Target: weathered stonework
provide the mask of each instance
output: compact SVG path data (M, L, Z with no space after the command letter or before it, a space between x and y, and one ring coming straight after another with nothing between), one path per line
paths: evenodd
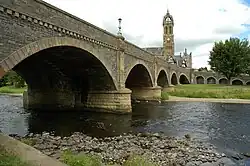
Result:
M137 100L160 100L161 98L161 96L162 88L158 86L156 87L150 87L138 88L134 88L132 89L132 93L131 98Z

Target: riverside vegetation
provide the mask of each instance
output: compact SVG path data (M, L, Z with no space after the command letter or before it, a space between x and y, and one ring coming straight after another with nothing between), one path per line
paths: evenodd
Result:
M236 86L226 85L208 84L188 84L184 85L178 85L172 88L171 87L168 91L162 92L173 96L183 97L194 98L212 98L231 99L250 99L250 86Z
M28 163L23 161L18 157L11 154L7 153L4 149L0 148L0 166L32 166Z

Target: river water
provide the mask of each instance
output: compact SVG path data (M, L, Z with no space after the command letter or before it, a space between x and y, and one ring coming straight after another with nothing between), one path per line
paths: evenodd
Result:
M154 132L163 133L170 136L182 137L186 134L190 134L192 138L211 143L215 145L219 151L223 152L229 155L234 155L238 153L250 153L250 105L244 104L211 103L201 102L171 102L155 104L139 104L133 105L133 113L129 115L117 115L101 113L95 113L82 111L80 112L69 111L71 112L48 111L50 112L27 111L22 108L22 97L0 95L0 130L7 134L17 134L22 136L31 133L40 133L44 131L54 132L56 135L67 136L76 131L80 131L93 136L112 136L130 132L134 133L141 132Z

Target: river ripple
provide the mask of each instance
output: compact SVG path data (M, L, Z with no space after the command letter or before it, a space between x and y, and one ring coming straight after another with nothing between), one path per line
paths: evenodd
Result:
M83 111L79 112L60 112L55 110L48 112L38 112L34 110L30 112L28 112L22 108L22 97L17 97L1 95L0 98L0 130L7 134L17 134L22 136L28 133L40 133L44 131L54 131L56 135L66 136L76 131L81 131L88 135L97 136L112 136L130 132L134 133L141 132L159 132L171 136L181 137L186 134L190 134L192 138L196 138L196 139L214 144L219 150L231 155L231 154L243 152L250 152L250 105L246 104L233 104L217 103L195 102L171 102L159 104L141 104L133 105L133 113L129 115L118 115L98 113L92 113Z

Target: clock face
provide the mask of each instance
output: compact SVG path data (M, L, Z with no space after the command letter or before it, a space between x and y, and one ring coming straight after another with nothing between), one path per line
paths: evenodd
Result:
M170 41L170 38L167 38L167 41Z

